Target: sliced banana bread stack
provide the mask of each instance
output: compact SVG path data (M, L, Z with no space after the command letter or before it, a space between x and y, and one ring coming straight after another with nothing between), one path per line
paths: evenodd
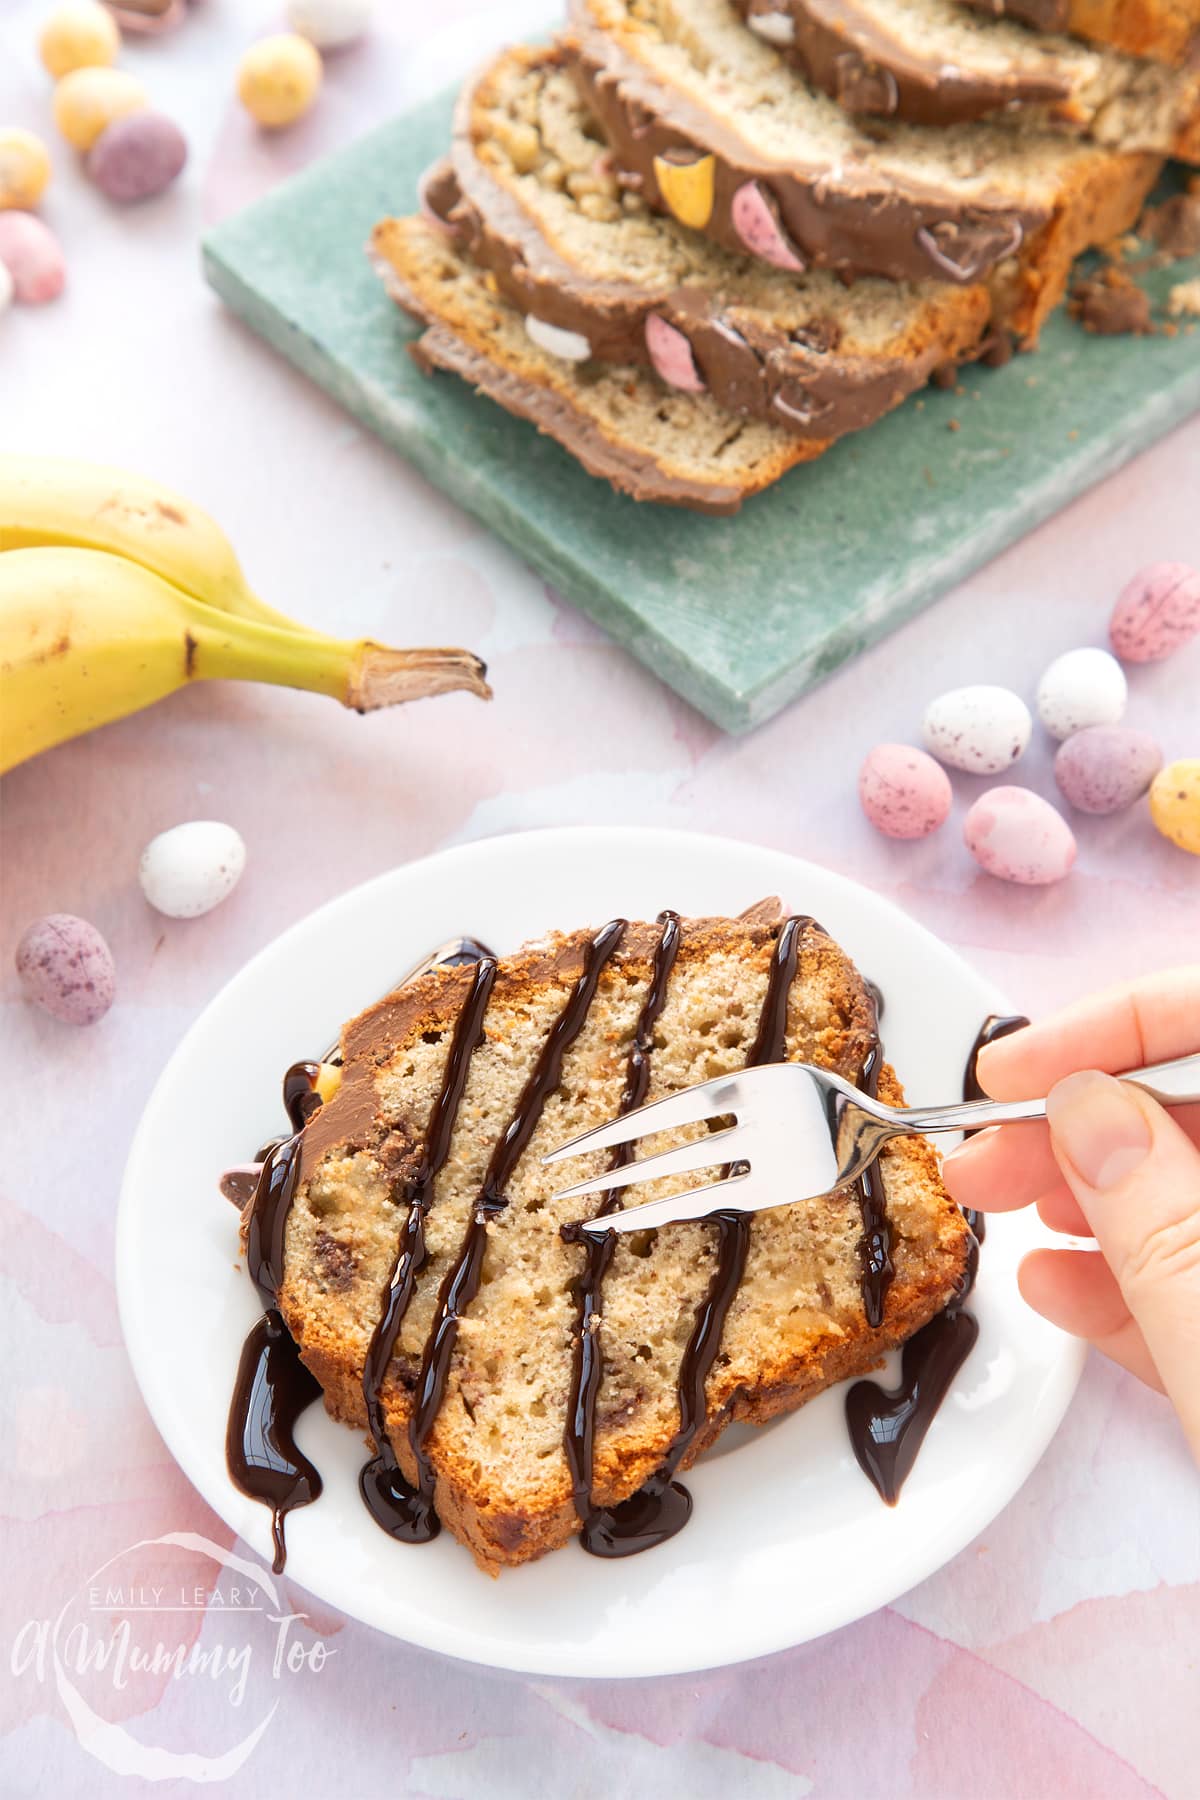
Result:
M942 368L1035 346L1043 320L1062 301L1075 256L1131 228L1167 154L1200 160L1200 71L984 16L958 0L571 0L568 28L552 48L505 52L461 94L449 158L427 178L422 216L380 223L370 253L391 294L427 328L412 351L425 369L450 369L558 440L588 468L634 496L723 513L848 432L867 427ZM1166 23L1200 0L1157 0L1163 15L1155 49L1177 43ZM1139 0L1147 30L1155 0Z

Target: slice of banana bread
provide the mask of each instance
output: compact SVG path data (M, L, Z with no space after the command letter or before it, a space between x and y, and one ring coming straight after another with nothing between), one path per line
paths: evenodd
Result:
M828 446L824 440L804 439L768 421L732 417L711 395L668 389L645 367L592 363L577 365L535 343L521 315L500 296L495 279L472 264L437 224L423 218L384 220L373 232L368 254L396 303L428 327L409 350L421 368L451 371L558 442L588 470L630 496L717 514L735 513L744 498L768 486L795 465L815 458Z
M1200 0L959 0L962 5L996 18L1006 17L1034 31L1056 33L1069 32L1086 41L1109 46L1126 53L1181 66L1191 59L1200 40Z
M804 438L831 440L868 425L926 381L935 368L972 357L990 332L991 302L984 284L964 288L941 282L897 284L867 278L848 289L831 272L773 268L760 258L734 255L651 208L621 183L558 49L506 51L462 92L457 112L452 171L439 170L425 183L426 204L450 226L473 261L493 273L502 293L526 316L526 330L570 358L651 365L670 387L707 392L733 413L769 419ZM781 262L793 261L781 239L761 246Z
M874 273L898 280L940 279L966 285L992 280L998 322L1032 344L1045 317L1062 299L1075 255L1130 228L1162 164L1156 155L1108 149L1049 131L978 122L939 129L872 123L869 133L826 96L813 93L772 47L747 30L726 0L572 0L568 54L590 109L597 116L619 166L638 182L647 201L736 251L748 248L747 223L767 209L800 259L850 275Z
M342 1033L343 1082L303 1131L283 1247L278 1306L334 1417L371 1430L377 1453L364 1472L362 1492L383 1526L408 1541L433 1535L438 1517L490 1573L556 1549L582 1528L586 1545L619 1554L631 1495L639 1531L663 1495L676 1510L660 1537L682 1522L680 1489L663 1487L737 1418L761 1422L876 1362L942 1308L962 1281L972 1238L943 1189L932 1147L912 1138L888 1147L868 1201L857 1188L769 1212L608 1239L602 1267L563 1232L589 1203L555 1200L564 1172L540 1165L547 1150L633 1105L757 1060L810 1059L858 1081L879 1060L875 1000L849 959L811 919L782 919L776 902L738 919L657 920L552 936L500 961L430 971L351 1022ZM702 1126L654 1139L654 1148L705 1135ZM901 1089L885 1064L879 1092L898 1103ZM602 1153L578 1160L579 1176L610 1167Z
M1003 113L1010 119L1043 126L1057 125L1127 149L1153 151L1192 160L1200 158L1200 71L1165 66L974 15L951 0L732 0L752 31L779 50L812 84L853 114L942 126Z

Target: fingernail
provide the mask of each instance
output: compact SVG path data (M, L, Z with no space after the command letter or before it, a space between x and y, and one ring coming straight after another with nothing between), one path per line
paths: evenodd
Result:
M1151 1133L1145 1118L1126 1087L1114 1078L1096 1071L1081 1071L1062 1080L1053 1088L1047 1100L1047 1119L1056 1151L1070 1163L1084 1184L1099 1192L1116 1186L1139 1166L1151 1148Z

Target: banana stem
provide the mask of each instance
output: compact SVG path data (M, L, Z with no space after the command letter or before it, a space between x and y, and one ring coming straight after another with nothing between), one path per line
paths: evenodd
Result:
M224 614L198 602L190 602L185 646L189 680L224 679L252 680L323 693L362 713L415 699L462 690L490 699L485 666L472 652L457 648L391 649L368 640L344 641L306 630L290 630L243 617Z

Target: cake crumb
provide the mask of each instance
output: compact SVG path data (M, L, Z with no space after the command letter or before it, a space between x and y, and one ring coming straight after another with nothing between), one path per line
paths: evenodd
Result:
M958 432L961 428L959 420L955 418L951 418L947 424L948 430L952 432Z
M1096 335L1146 335L1154 332L1149 296L1121 270L1113 265L1078 282L1072 291L1068 309L1070 315L1087 331Z
M1178 284L1171 289L1167 303L1167 311L1171 318L1178 318L1186 314L1200 316L1200 276L1190 281Z
M1169 260L1180 260L1200 252L1200 192L1193 186L1189 192L1175 195L1158 205L1147 208L1139 222L1139 233L1151 242Z

